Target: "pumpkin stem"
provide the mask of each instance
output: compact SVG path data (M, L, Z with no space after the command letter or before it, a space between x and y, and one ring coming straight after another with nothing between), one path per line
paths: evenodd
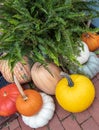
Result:
M14 81L19 91L23 98L23 100L27 100L28 98L25 94L20 84L15 75L14 76Z
M5 90L3 96L6 97L7 95L7 94Z
M93 36L88 33L85 33L85 37L87 38L91 38L90 37L94 39L95 39Z
M64 72L60 72L60 74L61 76L66 78L68 81L68 86L73 87L74 85L74 83L68 74Z

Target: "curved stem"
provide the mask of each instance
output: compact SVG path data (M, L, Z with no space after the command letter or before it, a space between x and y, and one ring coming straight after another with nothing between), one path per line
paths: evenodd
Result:
M66 78L68 81L68 86L73 87L74 85L74 83L68 74L62 71L61 73L60 71L60 75L63 77L67 77Z
M15 75L14 76L14 81L18 89L24 100L27 100L28 98L25 94L20 84Z

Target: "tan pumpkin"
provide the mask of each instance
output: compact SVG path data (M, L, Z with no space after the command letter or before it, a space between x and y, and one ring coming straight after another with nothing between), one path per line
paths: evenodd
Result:
M1 60L0 65L0 70L2 74L6 81L10 82L10 83L14 82L13 79L13 74L17 77L18 81L22 84L23 83L29 82L31 80L31 76L30 69L31 69L29 64L28 59L27 57L24 57L25 64L21 63L22 62L17 62L13 69L13 71L11 71L11 69L8 63L8 60Z
M61 78L60 74L61 70L58 66L55 66L57 65L53 63L49 63L46 67L46 68L38 62L36 62L31 69L31 73L32 79L34 83L37 87L43 91L48 94L54 95L55 93L55 89L56 85Z

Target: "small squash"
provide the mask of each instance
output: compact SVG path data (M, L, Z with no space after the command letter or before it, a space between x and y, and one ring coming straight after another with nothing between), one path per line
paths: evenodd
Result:
M19 93L19 92L16 85L13 83L14 84L9 84L5 86L0 89L0 116L9 116L15 113L16 111L17 113L16 104L16 98L18 97Z
M31 79L31 75L30 70L31 70L29 62L27 57L24 57L25 64L21 63L22 62L17 62L13 69L13 73L12 75L12 72L10 67L8 63L8 60L1 60L0 63L0 69L2 74L6 81L10 82L8 83L13 83L14 82L13 77L13 74L14 74L17 78L20 83L22 84L30 81Z
M85 76L77 74L73 74L69 76L69 75L63 73L65 72L62 72L62 75L65 76L65 77L61 79L58 83L56 87L56 93L55 91L56 98L61 107L70 112L74 112L73 113L77 112L81 112L85 110L93 103L95 95L95 89L93 83Z
M29 89L27 89L23 91L23 90L20 84L15 76L14 75L14 80L19 90L20 94L17 98L16 101L16 105L17 111L21 114L25 116L31 116L37 113L38 113L38 110L39 112L42 106L43 102L41 95L40 94L40 93L35 90Z
M34 62L33 68L32 66L31 73L32 79L34 83L37 87L43 91L48 94L54 95L55 93L55 89L56 85L61 78L60 74L61 70L60 68L53 63L50 63L45 67L38 62L36 62L35 64Z
M48 125L49 120L51 120L54 114L55 108L55 106L54 101L52 97L44 93L40 93L42 97L43 101L43 105L40 111L36 114L30 117L26 116L23 116L22 114L22 119L25 124L32 128L37 128L45 126L47 123Z
M95 33L87 32L85 33L83 33L81 37L82 41L83 41L87 44L90 51L94 51L99 48L99 35Z
M42 106L42 102L43 104L42 99L42 98L40 94L38 94L40 93L35 90L27 89L28 90L24 90L24 92L26 96L27 97L23 97L20 95L18 96L16 100L16 107L19 113L26 116L31 116L37 113L38 113L38 110L39 112Z
M82 64L86 63L89 57L89 49L85 42L81 41L82 45L84 46L79 48L80 49L80 53L78 57L77 55L77 61L81 64Z
M80 67L78 69L80 72L81 73L89 77L89 78L93 78L98 72L99 74L99 59L94 52L90 52L90 55L88 61Z

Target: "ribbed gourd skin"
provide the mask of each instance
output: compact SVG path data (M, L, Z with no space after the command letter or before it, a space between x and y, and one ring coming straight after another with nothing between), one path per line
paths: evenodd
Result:
M12 72L8 64L8 61L6 60L2 60L1 63L3 65L0 65L0 69L3 76L5 80L9 82L10 83L14 82L13 79L13 74L16 76L16 77L21 84L24 83L29 82L31 79L30 66L26 57L24 59L26 63L24 64L20 63L22 62L17 62L13 69L13 73Z
M61 70L59 67L52 63L48 64L49 65L45 67L48 69L45 69L43 65L42 65L38 62L36 62L31 69L31 76L33 81L36 86L44 92L48 94L53 95L55 94L55 89L56 85L61 78L60 74Z

